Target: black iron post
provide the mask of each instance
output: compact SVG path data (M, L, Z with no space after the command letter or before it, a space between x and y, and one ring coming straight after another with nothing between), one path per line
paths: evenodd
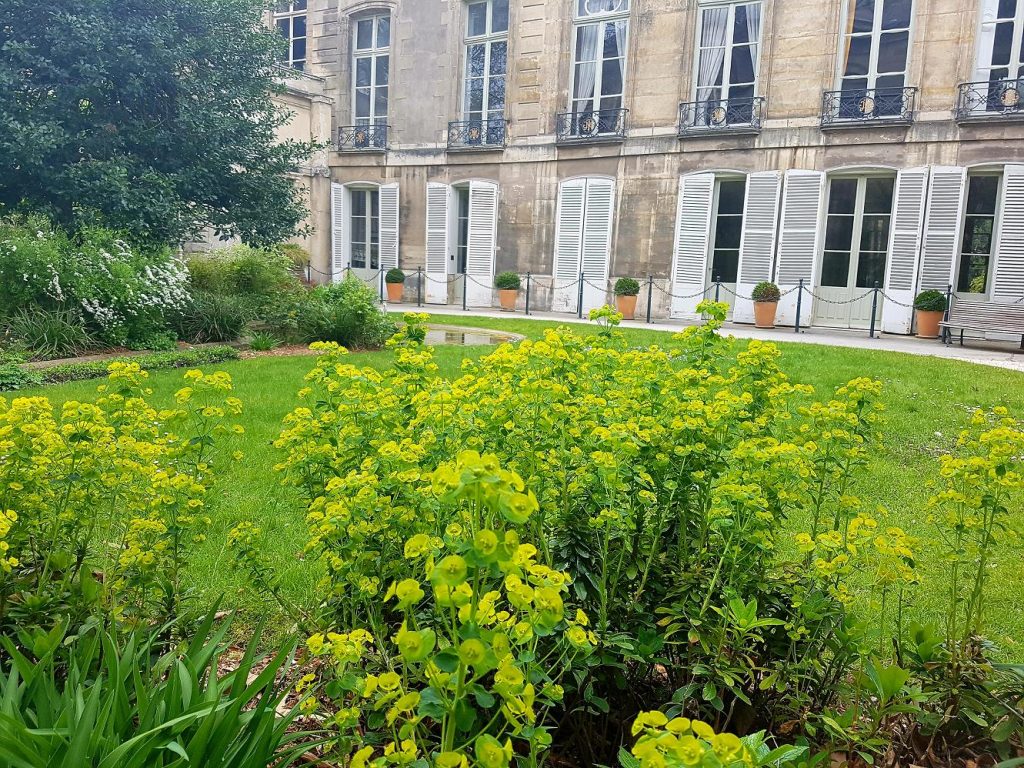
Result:
M379 271L379 285L380 297L383 302L385 295L385 273L382 267Z
M463 286L462 307L463 311L467 311L467 304L468 282L468 274L464 272L462 276L463 280Z
M721 280L720 276L716 276L715 285L715 301L716 303L720 301L720 296Z
M651 323L652 309L653 285L653 277L649 272L648 279L648 292L646 312L646 321L649 325Z
M417 308L422 306L421 296L422 298L422 271L421 267L417 267Z
M871 318L870 321L869 338L875 338L875 329L877 305L878 299L879 285L878 281L875 281L872 296Z
M798 283L798 289L796 308L795 329L795 333L800 333L800 325L802 301L803 279L801 278Z
M306 283L312 283L312 269L311 264L306 264L305 268L306 276Z
M577 314L579 319L582 319L583 313L583 302L584 288L585 274L581 271L579 278L578 303L578 310Z
M525 315L529 316L530 312L531 282L531 273L528 271L526 275L526 285L525 308Z
M952 298L953 288L952 284L948 284L946 294L946 308L944 314L943 321L948 322L949 321ZM943 327L940 339L945 343L950 339L951 334L948 326L943 326Z

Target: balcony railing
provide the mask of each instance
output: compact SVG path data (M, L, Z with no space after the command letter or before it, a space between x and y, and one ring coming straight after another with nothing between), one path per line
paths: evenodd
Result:
M448 124L447 145L449 149L501 149L506 145L507 137L507 125L504 118L490 118L485 120L453 121Z
M337 147L339 151L357 151L382 152L387 150L389 125L381 124L369 125L343 126L338 129Z
M1006 118L1024 118L1024 79L1015 79L961 83L959 87L958 98L955 110L955 116L958 121L983 120Z
M627 109L609 109L560 113L556 115L556 142L566 144L624 140L626 136L626 127Z
M917 89L913 87L897 88L855 89L824 92L823 99L821 123L822 128L835 128L871 124L909 124L913 122Z
M702 101L679 104L679 137L716 133L760 133L765 110L765 97L755 97L742 99L707 99Z

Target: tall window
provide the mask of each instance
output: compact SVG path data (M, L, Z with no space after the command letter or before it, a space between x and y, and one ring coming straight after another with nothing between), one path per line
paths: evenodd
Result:
M826 287L864 289L884 284L895 179L891 177L867 177L863 178L833 178L830 184L821 284Z
M1024 47L1022 47L1022 33L1024 33L1024 0L982 0L982 15L979 37L976 79L980 81L991 81L1014 80L1022 77L1022 64L1024 64Z
M273 16L274 23L278 31L287 43L287 51L282 63L299 71L305 70L307 54L307 0L294 0L277 3Z
M996 215L1001 178L997 175L971 175L968 181L968 190L957 285L957 292L981 294L987 293L990 278Z
M390 68L389 53L391 30L390 15L383 14L357 18L353 24L354 121L357 126L382 126L387 124L389 72Z
M375 189L351 189L351 268L379 270L379 191Z
M597 119L597 133L609 133L618 130L621 117L619 111L623 106L629 6L629 0L574 0L575 11L573 80L571 110L581 123L589 119Z
M487 143L503 143L508 43L509 9L508 0L482 0L468 4L466 39L466 56L463 109L464 120L485 123L487 129L481 139Z
M841 90L845 99L844 108L854 103L864 112L873 112L883 115L899 114L902 109L902 90L906 84L906 74L909 48L912 11L912 0L847 0L841 55Z
M746 184L744 180L728 180L717 181L717 201L713 229L712 257L710 264L710 280L731 284L737 282L740 244L741 241Z
M757 79L762 10L760 2L702 7L700 16L695 100L699 103L697 123L709 123L714 121L714 109L725 108L730 122L750 122Z

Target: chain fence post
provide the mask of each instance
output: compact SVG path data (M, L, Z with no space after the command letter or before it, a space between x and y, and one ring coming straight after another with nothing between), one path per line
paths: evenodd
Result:
M422 302L421 298L422 296L422 275L423 275L421 267L417 267L417 307L422 307Z
M948 323L950 315L951 303L952 301L953 285L948 283L946 294L946 308L944 313L943 322ZM942 330L941 339L944 343L950 342L951 334L949 327L944 325Z
M795 333L799 334L800 332L801 309L802 305L803 278L800 278L798 283L796 308L795 329Z
M716 276L715 283L715 301L717 304L720 300L721 279L720 276Z
M577 314L579 319L582 319L583 313L583 307L584 285L585 275L582 271L579 276L578 305L578 309Z
M384 301L385 295L385 273L383 267L379 271L379 288L381 301Z
M877 309L879 285L878 281L875 281L872 296L871 315L869 333L869 338L875 339L876 313Z
M306 282L310 284L312 283L312 269L311 264L307 263L305 266Z
M648 292L646 312L646 319L647 325L651 323L653 288L653 277L649 272L648 277Z
M529 316L530 312L531 283L531 274L529 270L526 275L526 285L525 308L525 315Z
M464 312L467 311L468 277L468 273L462 273L463 283L462 309Z

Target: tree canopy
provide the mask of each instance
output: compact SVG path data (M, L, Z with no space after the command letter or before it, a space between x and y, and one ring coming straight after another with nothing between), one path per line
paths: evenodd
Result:
M143 241L175 242L194 237L207 228L257 244L279 241L293 235L306 213L289 172L310 156L311 145L276 141L276 130L289 116L271 100L282 70L277 66L282 40L262 24L263 1L255 0L5 0L0 5L0 205L46 211L60 222L72 225L98 219Z

